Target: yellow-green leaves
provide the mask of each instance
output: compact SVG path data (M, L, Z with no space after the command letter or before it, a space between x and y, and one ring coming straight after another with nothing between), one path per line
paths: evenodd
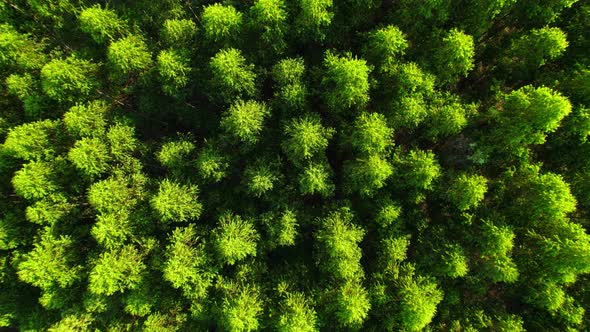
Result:
M110 65L113 69L115 73L125 75L146 70L152 63L152 56L142 36L135 35L129 35L110 44L107 53L107 57Z
M373 68L368 66L365 60L354 57L350 54L343 56L337 56L328 50L324 56L323 67L324 65L324 73L322 81L322 85L325 90L324 95L325 102L332 111L343 111L352 108L361 108L369 102L369 74Z
M173 181L166 179L160 182L158 192L151 198L151 204L157 214L163 222L184 222L198 219L202 212L203 206L198 200L198 195L199 191L197 185L183 185Z
M434 55L434 69L439 80L444 84L454 83L459 77L465 77L473 69L474 65L475 48L474 44L473 37L462 32L456 29L451 29L443 38L441 43Z
M211 262L207 254L204 241L197 236L197 231L195 225L190 225L184 228L176 228L170 237L170 243L166 249L166 260L163 271L164 278L171 283L173 287L181 289L187 298L199 300L204 300L207 296L207 288L212 285L214 273L210 272L211 266Z
M127 245L119 249L103 252L96 261L94 266L90 272L88 290L96 295L110 295L130 289L136 288L142 280L146 266L143 261L143 255L138 249L131 245Z
M119 18L116 12L108 8L104 9L98 4L94 5L94 6L86 8L82 10L79 17L81 30L89 34L96 43L101 44L114 40L121 35L125 34L128 29L125 21Z
M233 265L237 262L243 260L249 256L256 256L257 241L259 240L259 236L251 220L243 218L230 212L224 212L219 218L219 222L217 227L214 231L214 245L219 258L225 264Z
M215 3L204 7L203 13L201 19L203 23L203 28L206 39L214 43L217 43L221 45L228 45L237 39L241 30L243 22L243 17L242 13L236 10L233 6L229 5L226 6L219 3Z
M73 55L64 59L55 59L46 64L41 70L41 85L44 93L51 98L59 102L70 102L83 100L95 92L99 85L96 75L98 70L98 66L90 61L78 58Z
M162 38L169 46L174 47L191 47L197 33L197 29L196 25L193 21L186 19L167 19L164 23L160 33L161 33Z
M86 104L78 104L70 108L69 111L64 114L64 122L67 129L71 135L77 138L81 137L96 136L104 135L106 129L107 123L106 115L109 110L108 104L102 100L95 100Z
M379 154L387 151L387 149L393 146L393 130L388 127L385 117L381 114L377 113L362 113L355 121L350 139L353 149L362 154Z
M50 162L32 161L23 166L23 168L16 172L12 179L12 183L17 194L25 199L34 200L42 199L58 190L57 180L57 176L52 164Z
M289 158L294 163L299 164L314 157L324 152L328 145L329 141L335 133L334 128L325 128L321 123L320 117L314 114L310 114L298 118L292 119L286 126L284 130L286 138L283 142L283 149Z
M213 76L211 83L216 90L214 94L220 96L222 100L228 103L232 101L237 97L250 97L254 95L256 91L255 81L256 77L253 64L248 64L240 51L236 49L230 48L219 51L211 60L209 65Z
M18 260L16 265L19 278L24 281L42 289L50 289L54 287L66 288L74 284L81 277L82 267L77 262L75 244L70 236L61 236L57 238L52 235L49 229L45 229L35 241L33 249Z
M108 169L110 158L107 146L98 138L83 138L76 142L73 148L69 151L68 156L69 159L74 165L78 169L85 175L91 178L98 176L106 172Z
M247 145L255 144L259 139L263 128L265 119L270 115L270 111L266 105L252 100L246 101L239 100L231 106L227 112L223 114L221 121L221 126L228 136L237 141Z
M453 180L448 189L447 197L455 207L462 211L478 206L484 198L484 196L487 191L487 180L484 176L476 175L461 174Z
M186 87L189 81L189 77L191 72L191 68L189 65L189 58L183 52L172 50L164 50L159 53L157 57L157 68L162 84L162 89L167 95L174 96L179 95L182 89Z

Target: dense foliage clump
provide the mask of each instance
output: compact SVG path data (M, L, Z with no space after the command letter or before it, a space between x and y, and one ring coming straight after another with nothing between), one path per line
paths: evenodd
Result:
M0 2L0 327L22 331L506 331L585 331L590 330L590 25L590 0L349 0L156 1L8 0Z

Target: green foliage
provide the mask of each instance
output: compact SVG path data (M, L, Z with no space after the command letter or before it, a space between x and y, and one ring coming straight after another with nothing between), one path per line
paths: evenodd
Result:
M124 211L118 211L120 212L113 213L101 214L97 216L97 220L92 229L90 230L92 235L100 245L109 250L122 247L128 239L132 237L134 232L133 227L126 212Z
M406 128L409 129L414 129L417 127L427 118L428 112L426 104L422 97L402 97L396 102L392 108L392 113L389 114L391 124L393 128L398 129Z
M393 145L393 130L388 127L385 117L381 114L377 113L362 113L356 120L354 124L354 128L350 138L354 149L360 153L373 154L377 154L385 152L390 147Z
M359 59L348 54L342 57L338 57L328 50L324 55L324 59L323 63L324 69L324 74L322 80L322 85L325 90L324 98L326 103L331 110L338 111L343 111L350 108L362 108L369 100L369 75L372 68L368 66L365 60Z
M250 13L252 24L256 30L261 31L260 39L262 40L264 44L272 48L278 52L282 51L286 45L283 39L287 29L287 13L285 3L281 0L257 0L251 8L250 6Z
M47 54L43 53L45 45L34 41L29 34L24 34L20 33L12 26L3 21L0 25L0 69L2 70L13 67L20 68L27 70L37 70L41 68L47 60Z
M77 315L72 314L65 317L55 324L51 326L48 330L48 332L58 332L77 331L83 332L90 331L90 327L93 321L92 317L89 314Z
M262 161L254 165L248 166L244 172L244 176L246 184L247 190L249 193L256 197L259 197L268 192L272 190L276 183L278 179L278 177L275 172L270 165Z
M118 160L124 159L132 154L137 148L139 144L137 139L135 136L135 128L121 123L115 123L117 124L110 126L107 132L107 140L109 143L110 148L110 152L113 157Z
M329 166L324 163L319 163L309 162L302 170L298 178L299 190L303 195L312 195L317 194L327 198L333 194L335 187L331 181L332 175L332 171Z
M453 83L459 77L465 77L473 69L474 65L475 48L474 44L473 37L462 32L456 29L451 29L443 38L441 44L434 55L434 68L435 72L442 83Z
M12 74L6 78L6 87L9 93L17 97L22 100L24 100L28 97L35 91L35 87L36 83L33 77L29 74L20 75L16 74Z
M318 264L320 269L338 279L347 280L353 280L363 274L360 262L362 254L359 244L362 240L365 234L363 229L352 223L353 215L349 208L341 208L330 213L324 218L320 220L320 228L316 234L315 237L319 250Z
M286 138L283 142L282 146L284 151L288 157L293 163L298 164L310 159L319 154L324 152L328 145L328 141L331 139L335 132L334 128L326 128L322 126L320 117L314 114L312 114L292 119L285 127L284 131Z
M258 288L251 286L246 285L242 286L235 286L230 289L224 297L221 306L218 322L223 331L249 331L258 330L260 326L259 320L263 309Z
M313 40L322 41L325 37L325 30L331 23L335 13L332 12L333 0L298 0L299 14L296 19L297 29L304 39L308 38Z
M397 157L394 164L398 178L403 180L400 186L408 189L423 190L433 190L433 183L441 174L441 169L434 155L431 151L424 151L415 149L410 151L407 153Z
M431 279L426 277L409 274L401 278L399 282L399 288L400 304L401 310L399 314L400 323L403 328L409 331L419 331L429 324L435 315L437 306L443 300L443 292L438 288L436 283Z
M335 316L341 326L355 330L359 330L362 326L364 322L368 317L368 313L371 307L367 290L362 287L362 285L354 281L347 281L341 288L336 295L336 309Z
M171 235L170 243L166 249L166 255L167 259L163 270L164 278L171 283L173 287L182 289L183 293L187 298L196 299L204 299L207 295L207 290L212 284L214 275L210 270L210 260L205 250L204 242L198 237L196 229L194 225L190 225L184 228L176 228Z
M190 165L190 158L194 151L196 147L190 140L184 139L179 139L181 140L166 142L168 143L163 144L160 150L157 155L158 161L164 166L176 170L182 170L186 166Z
M198 200L199 188L195 185L183 185L167 179L160 182L158 192L152 198L150 202L152 207L163 222L185 222L191 220L195 220L199 218L203 209L202 205Z
M81 30L90 35L95 42L99 44L104 44L115 39L124 34L128 30L126 22L118 17L116 12L108 8L104 9L98 4L95 4L94 6L83 9L80 13L79 17Z
M29 160L50 159L55 156L56 150L56 138L59 128L59 122L46 120L23 124L12 128L8 132L3 146L6 151L18 158Z
M173 96L178 95L181 90L187 86L191 69L189 65L189 58L188 58L180 52L172 50L165 50L158 53L156 66L162 82L162 90L168 95Z
M367 48L365 52L368 59L374 63L380 65L381 70L388 68L396 63L400 57L404 55L405 51L409 46L405 35L397 26L390 25L383 28L370 32L368 37Z
M9 250L17 248L23 240L24 236L29 234L24 234L21 226L22 220L20 215L12 214L6 214L0 218L0 250ZM6 277L5 264L7 259L6 255L4 258L0 258L0 281L5 282Z
M268 239L272 248L280 246L290 246L295 245L299 232L298 230L300 226L295 211L286 208L281 214L276 214L270 213L263 216L262 219L267 229Z
M475 105L464 105L457 98L450 95L445 95L438 98L434 101L427 121L428 125L427 135L433 139L446 136L459 134L468 124L468 118L476 113Z
M368 196L372 196L376 191L384 186L386 181L393 173L393 168L389 162L379 155L374 154L364 158L360 158L353 161L345 162L343 171L348 180L348 189L355 192L359 192L361 195Z
M508 226L497 226L489 222L484 222L482 229L481 257L484 262L484 274L494 282L505 282L509 283L514 282L518 279L519 273L515 264L510 257L514 242L515 234Z
M131 245L127 245L117 250L103 252L98 258L89 274L89 283L88 288L90 292L99 295L112 295L118 292L123 292L127 290L136 288L142 279L146 266L143 261L143 256L136 248Z
M460 210L463 211L475 207L477 207L484 198L485 193L487 192L487 180L485 177L478 175L473 175L461 174L453 179L450 185L447 193L447 197L452 204Z
M533 178L527 186L526 196L523 197L530 204L527 213L529 213L532 220L538 220L555 221L564 220L568 213L575 211L576 207L576 199L572 194L569 186L560 175L550 173L546 173Z
M63 119L65 125L70 134L76 138L94 136L101 136L106 132L107 122L106 116L109 110L108 104L102 100L94 100L85 105L81 104L78 104L70 108L69 111L64 114Z
M0 328L23 331L454 331L587 331L590 327L590 236L587 229L590 203L590 4L575 0L354 0L150 1L17 0L0 2L0 253Z
M243 14L230 5L225 6L219 3L215 3L204 7L201 18L203 26L205 38L209 41L223 45L228 45L237 39L241 31L243 22Z
M157 312L148 316L143 325L143 331L151 331L174 332L181 331L183 325L187 319L186 314L178 313L172 313L168 314ZM176 307L174 311L178 310Z
M73 148L69 150L68 157L69 159L74 165L78 169L85 175L89 177L95 177L104 173L108 170L110 157L108 153L108 148L99 138L83 138L76 142Z
M240 50L232 48L220 50L215 56L211 58L209 65L213 75L211 83L215 89L217 94L224 100L228 102L232 101L235 97L250 97L254 95L256 91L255 81L256 75L253 70L254 66L247 63Z
M63 59L54 59L44 65L41 71L41 86L44 93L49 97L59 102L73 102L73 101L86 98L93 94L100 84L95 77L98 70L98 66L92 62L72 56Z
M256 256L257 241L259 240L259 236L250 219L245 220L241 217L230 212L224 212L219 218L219 222L217 227L214 231L214 245L217 253L220 260L226 264L233 265L237 262L242 260L249 256Z
M12 183L16 194L26 199L33 200L41 199L57 191L60 188L56 182L57 178L56 174L51 163L39 161L31 161L23 166L19 171L17 171L12 179Z
M305 65L303 59L299 58L288 58L280 61L274 66L272 72L273 78L277 84L277 89L276 96L285 107L290 110L300 110L304 108L309 92L303 80L303 76L305 72Z
M533 69L542 66L547 62L555 59L561 56L568 46L567 36L561 29L545 27L540 29L534 29L530 31L514 41L510 48L509 53L512 57L516 57L520 62L522 66Z
M317 313L302 293L287 293L279 305L280 316L279 316L276 328L278 332L309 332L318 331Z
M196 164L200 177L206 180L214 182L218 182L222 180L226 176L228 171L229 165L227 158L212 145L206 145L197 157Z
M25 212L26 218L30 222L42 225L53 225L59 221L71 211L73 207L73 205L67 201L66 197L58 193L54 193L49 195L45 198L27 207ZM48 184L50 187L52 184ZM49 188L45 188L46 191Z
M407 253L410 242L409 237L399 237L395 238L387 238L382 241L381 246L381 250L380 254L381 258L381 264L385 267L385 271L394 273L397 275L399 271L399 264L407 258Z
M524 332L526 331L523 326L523 322L522 318L516 315L506 315L502 317L499 317L497 322L496 327L498 331L505 332L511 331L518 332Z
M551 0L547 1L531 0L517 1L516 11L522 19L525 22L532 25L542 25L551 23L557 19L563 10L570 7L579 0Z
M221 128L232 138L246 145L251 145L257 143L263 127L264 127L264 120L270 115L270 111L265 104L251 100L247 101L238 100L238 101L231 105L228 111L223 114L221 121Z
M79 279L82 266L76 265L77 261L76 252L73 241L70 237L64 236L57 238L53 237L48 230L44 230L41 234L35 241L33 249L29 252L25 254L18 260L17 266L18 275L21 280L43 289L50 289L53 287L61 287L63 288L71 286Z
M107 54L108 62L115 73L126 75L148 69L152 64L152 56L142 36L134 35L130 35L111 43L108 48Z
M553 132L559 128L561 120L571 112L572 107L567 98L549 88L545 87L535 88L531 86L526 86L503 96L502 108L493 113L499 126L496 134L500 140L504 143L507 148L512 148L524 145L535 144L541 144L545 142L546 134Z
M400 64L391 68L391 74L395 85L400 91L401 95L410 95L408 94L428 96L434 93L435 76L425 71L415 63L410 62L401 64Z
M110 178L93 183L88 190L88 200L91 206L99 212L102 213L115 213L123 211L133 206L136 202L134 188L129 187L125 178L110 177Z
M463 277L468 273L469 269L467 259L465 255L464 251L460 245L454 244L444 246L443 252L442 250L441 264L438 272L442 275L448 277L452 278Z
M385 201L380 207L377 212L376 219L377 224L382 227L387 227L393 224L399 217L402 211L402 209L400 205L390 201Z
M167 45L172 46L179 46L190 47L192 43L193 43L197 33L197 28L196 24L192 21L187 19L167 19L164 23L160 33L163 40Z

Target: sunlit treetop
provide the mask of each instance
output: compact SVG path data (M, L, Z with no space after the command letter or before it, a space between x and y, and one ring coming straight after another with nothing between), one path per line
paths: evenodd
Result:
M238 36L241 31L243 22L243 14L230 5L223 5L219 3L204 6L202 17L201 18L206 39L213 42L227 45L233 41L237 40Z
M64 123L70 133L75 137L99 136L105 133L107 122L106 116L109 110L109 106L104 100L95 100L85 104L78 104L70 108L69 111L64 114Z
M135 72L146 70L152 63L152 56L147 46L143 37L136 35L130 35L114 42L109 45L107 55L108 60L114 71L126 75Z
M333 9L333 0L300 0L298 4L300 11L296 19L297 29L300 34L305 38L321 41L325 38L325 31L331 23L334 16Z
M443 38L439 47L433 55L435 63L434 70L439 80L443 83L452 83L460 77L465 77L474 67L475 46L474 45L473 37L462 32L456 29L451 29Z
M338 56L329 51L324 54L324 59L323 63L324 69L324 75L322 81L322 85L325 90L324 95L325 101L329 108L335 111L341 111L353 107L360 108L369 102L369 74L373 68L369 67L365 60L354 57L350 54L343 56Z
M117 13L111 9L105 8L101 8L100 4L95 4L94 6L86 8L82 10L79 17L81 30L89 34L96 43L103 44L113 40L126 32L127 28L127 25L125 21L118 17Z
M355 121L353 131L350 138L354 149L359 152L362 153L372 154L385 152L387 148L391 147L393 144L393 130L388 127L387 122L384 116L378 113L362 113Z
M531 30L514 41L509 50L512 55L518 57L524 66L531 68L539 67L550 61L560 57L565 51L569 45L566 34L560 28L555 28L544 27L544 28Z
M240 100L233 104L223 116L221 122L221 126L229 136L245 144L253 144L257 142L264 126L264 120L270 115L270 111L265 104L250 100L248 101L242 101Z
M396 26L391 25L389 26L375 30L369 33L366 49L367 58L372 61L376 65L382 66L386 68L394 64L405 52L409 45L403 32Z
M322 125L320 117L313 114L297 118L292 119L285 127L284 131L286 136L283 142L283 149L291 161L295 163L299 163L305 160L308 160L320 153L324 152L328 145L329 141L335 133L334 128L326 128Z
M4 142L4 148L9 153L19 158L26 160L53 159L59 147L58 132L61 124L57 121L43 120L24 124L11 128L8 133Z
M151 200L151 204L160 219L165 223L174 222L185 222L189 220L195 220L199 218L202 212L203 208L202 204L198 200L199 191L197 185L183 185L167 179L160 182L158 190Z
M195 46L190 44L195 43L195 38L198 30L196 24L192 20L184 19L169 19L164 22L160 33L162 38L168 45L176 47L181 46L188 47Z
M250 97L254 95L256 91L254 65L247 62L240 50L232 48L220 50L215 56L211 58L209 65L212 72L212 84L219 91L215 91L215 94L220 96L224 101L229 102L233 101L237 97Z
M74 56L70 56L64 59L54 59L46 64L41 70L41 85L44 93L51 98L60 102L70 102L89 97L99 87L99 83L96 77L98 69L98 66L94 63Z

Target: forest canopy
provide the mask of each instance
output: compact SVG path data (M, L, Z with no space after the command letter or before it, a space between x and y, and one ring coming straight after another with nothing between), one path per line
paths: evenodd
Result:
M5 0L0 5L0 330L19 331L409 331L589 331L590 325L590 0L256 0L240 1L132 0Z

